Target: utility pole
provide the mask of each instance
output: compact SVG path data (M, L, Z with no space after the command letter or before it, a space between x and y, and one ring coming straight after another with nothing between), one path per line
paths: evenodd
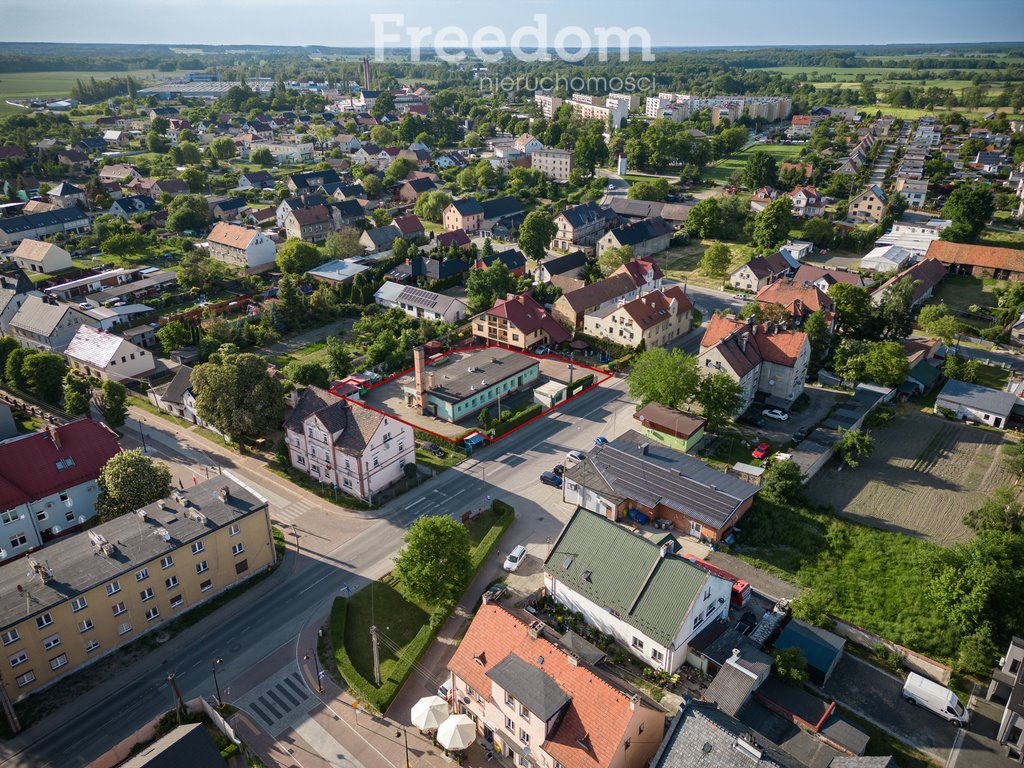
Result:
M171 690L177 718L177 724L181 726L185 706L175 680L175 673L168 673L167 680Z
M372 644L375 684L379 687L381 684L380 665L379 658L379 644L377 627L374 624L370 629Z
M139 431L141 439L142 445L142 452L145 456L147 454L147 450L146 441L141 419L137 419L137 423L139 427Z
M223 662L223 658L216 658L212 664L212 671L215 684L215 688L217 697L218 707L223 708L224 705L219 686L219 682L217 676L217 666Z

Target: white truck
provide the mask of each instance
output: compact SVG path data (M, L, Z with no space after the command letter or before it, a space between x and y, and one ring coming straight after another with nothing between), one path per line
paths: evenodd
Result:
M937 714L957 726L966 726L969 720L970 713L959 700L955 693L949 689L916 673L910 672L903 688L902 695L905 700L912 705L920 706Z

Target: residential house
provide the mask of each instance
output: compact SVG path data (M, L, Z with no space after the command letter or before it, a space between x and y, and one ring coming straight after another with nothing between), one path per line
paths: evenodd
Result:
M502 196L481 203L482 212L481 229L490 229L489 224L493 224L506 219L524 215L525 211L523 204L516 198L511 196ZM464 227L468 233L472 231Z
M241 174L235 188L242 191L274 189L275 185L275 181L272 175L267 171L256 171Z
M36 239L57 234L79 234L91 231L91 219L76 206L67 208L56 208L48 212L32 213L4 218L0 218L0 249L16 246L25 239Z
M317 205L307 208L296 208L288 213L283 224L287 238L298 238L308 242L317 243L325 241L330 234L335 231L333 219L329 209L324 205Z
M768 404L787 407L803 393L810 360L810 343L805 333L798 331L777 331L771 326L714 315L710 319L701 343L698 364L702 372L710 374L723 370L740 383L744 402L738 412L744 411L751 406L758 395L763 396Z
M766 256L756 256L731 274L729 280L730 284L734 288L757 292L767 285L780 279L792 270L792 266L781 252L776 252Z
M521 294L509 294L503 299L496 300L492 308L473 317L472 322L474 338L485 344L497 345L525 351L540 346L554 346L568 341L571 337L568 331L544 310L526 291Z
M359 240L360 245L369 253L379 253L385 251L389 251L394 245L395 240L404 239L401 230L393 223L388 225L367 230L362 233Z
M399 199L404 203L414 203L423 193L435 190L437 186L433 181L428 178L418 178L407 181L403 183L399 190Z
M123 164L111 164L101 168L98 173L98 177L101 182L115 182L119 184L126 184L136 178L141 177L138 171L133 165Z
M340 178L335 170L329 170L303 172L289 175L287 179L288 190L297 195L316 191L321 186L326 184L339 182Z
M557 321L574 330L584 330L584 316L596 313L603 309L616 306L621 302L628 302L639 297L641 292L632 276L627 273L620 272L593 283L563 294L553 303L552 314Z
M405 283L422 281L428 283L432 283L439 280L450 280L458 277L469 271L470 265L465 261L459 258L448 258L443 260L420 256L415 256L398 265L388 276L389 280Z
M408 215L395 217L393 221L393 225L398 228L401 233L401 237L407 240L412 240L425 237L425 228L418 216L413 213Z
M859 274L840 269L829 269L807 264L801 264L793 277L793 283L798 284L810 283L817 286L827 294L830 287L837 283L841 283L864 287L865 283Z
M85 191L68 182L64 181L58 184L47 193L47 197L52 204L59 208L67 208L78 206L84 210L88 208L87 196Z
M162 197L164 195L174 196L178 195L187 194L191 192L190 188L187 183L179 179L166 179L154 181L151 187L152 193Z
M466 232L460 228L450 232L445 232L437 234L434 239L437 248L457 248L463 250L467 250L471 248L472 242Z
M604 234L596 243L596 252L599 257L608 248L629 246L637 258L641 258L653 255L667 249L670 243L673 231L671 226L662 217L654 217L617 227Z
M885 215L888 205L888 198L879 185L873 184L849 201L847 219L853 223L875 225L881 222Z
M33 283L29 280L23 271L19 269L11 269L0 272L0 335L11 335L10 324L11 320L21 307L28 295L42 296L42 293L34 289Z
M520 134L514 141L513 146L520 152L529 155L536 151L544 149L544 145L540 140L528 133Z
M992 678L985 697L987 701L1003 705L1003 710L996 736L997 743L1006 750L1005 754L1012 762L1021 763L1024 759L1024 639L1013 636L1008 649L993 672Z
M104 464L120 450L116 435L101 422L82 419L0 442L0 510L0 521L4 523L3 537L0 541L0 560L6 561L44 545L60 534L72 531L95 515L95 504L99 491L96 481Z
M118 216L127 221L133 216L151 211L156 208L156 202L153 198L146 195L135 195L123 197L114 201L108 213L112 215Z
M986 246L935 240L929 246L927 253L928 259L936 259L946 266L950 274L965 275L1015 281L1024 279L1024 252L1017 249Z
M354 152L362 146L362 143L357 136L349 134L340 134L333 137L332 141L343 151L350 153Z
M640 424L640 432L647 438L656 441L673 450L689 453L698 445L705 435L706 419L651 402L638 410L633 416Z
M569 150L553 148L538 148L529 155L531 167L540 172L547 178L558 183L564 183L569 181L574 165L573 152Z
M501 607L485 603L477 612L447 667L451 673L449 684L456 713L468 714L476 724L478 737L488 750L504 755L517 766L539 765L569 768L645 768L661 742L665 727L665 713L658 705L603 671L594 672L572 647L567 635L560 640L549 635L547 627L529 617L523 620Z
M961 420L977 421L988 426L1007 429L1011 413L1018 397L1012 393L993 389L976 384L949 379L939 394L935 402L936 413L946 410L951 411L954 418Z
M553 544L544 565L544 585L550 598L572 611L582 613L587 624L613 637L644 664L671 673L683 666L691 641L704 626L727 617L732 583L703 569L675 552L676 544L669 534L659 540L650 540L598 514L578 508ZM580 466L590 464L589 471L598 476L592 486L602 485L604 473L612 473L617 481L622 472L645 478L652 491L643 491L645 497L663 496L655 505L668 507L693 494L685 503L693 508L707 489L687 477L676 475L675 488L661 488L662 482L670 480L664 471L654 476L643 476L644 464L652 463L635 444L628 446L630 453L610 442L592 451ZM751 497L758 489L706 467L701 460L657 446L650 449L661 454L672 454L683 471L697 465L734 485L748 486ZM575 482L575 467L567 471Z
M324 390L311 386L305 389L285 421L286 438L291 465L316 481L336 486L346 494L367 501L405 476L404 465L415 464L415 441L412 427L383 413L351 403Z
M896 178L894 191L905 198L910 208L920 208L924 206L927 197L928 187L928 181L923 179L915 179L903 177Z
M26 296L21 306L12 317L9 323L11 335L22 345L45 352L60 354L65 350L81 325L89 325L97 328L100 323L74 305L62 302L52 297L31 294Z
M78 149L88 154L96 154L104 152L108 149L108 144L103 137L96 136L85 137L78 141L76 145Z
M568 207L557 215L554 220L557 231L550 245L557 250L567 251L573 248L584 250L593 249L604 234L609 220L607 212L594 202L590 202Z
M310 142L304 143L297 142L293 143L266 141L254 141L248 145L250 159L256 151L265 150L269 152L275 164L297 164L311 162L314 158L314 144ZM301 191L292 188L292 192Z
M665 346L691 330L693 304L680 286L675 285L668 289L646 292L631 301L624 301L584 315L583 332L588 335L633 349L643 343L646 349Z
M758 213L764 210L768 204L777 199L783 193L771 186L768 185L755 190L750 201L750 211L754 213Z
M77 330L64 353L71 369L82 372L85 376L94 376L100 379L120 382L125 380L134 381L155 371L155 359L152 353L131 343L122 336L82 324Z
M533 279L538 284L553 283L555 278L576 278L587 261L587 255L582 251L575 251L566 255L547 259L540 262L533 272Z
M42 274L51 274L72 268L72 259L70 253L55 244L33 239L21 240L11 259L21 268L31 273Z
M229 197L210 203L210 214L213 219L222 222L232 222L242 220L249 212L248 204L245 199L237 197Z
M392 281L385 281L373 296L377 304L386 308L398 308L411 317L443 322L453 324L467 317L466 302L460 299Z
M267 571L277 561L266 502L226 472L221 476L181 491L176 488L173 496L53 543L26 563L32 577L30 610L16 587L26 581L26 567L0 568L0 633L9 641L7 649L12 662L0 674L13 699L20 699L46 687L148 632L158 631L175 618L247 578Z
M783 306L788 312L795 326L800 326L813 313L819 311L825 312L830 328L836 305L825 290L812 283L799 283L795 281L779 281L767 285L757 293L756 299L761 305L776 304Z
M792 202L791 213L798 218L807 218L824 216L825 206L823 197L814 186L799 186L787 194Z
M254 269L274 263L276 255L276 243L261 230L237 225L225 222L219 222L214 226L207 239L209 255L220 262L246 269Z
M520 250L513 248L498 251L486 256L478 256L473 265L472 269L486 269L499 262L505 266L509 273L518 278L525 275L527 261L525 255Z
M904 279L911 279L914 284L912 299L913 306L918 307L933 295L935 289L940 284L947 274L945 266L936 258L927 258L916 263L892 277L884 283L872 293L872 299L875 304L879 304L887 289Z
M457 229L462 229L468 234L473 234L479 231L483 223L484 215L484 210L480 202L473 198L463 198L465 199L454 200L446 207L443 213L443 224L446 231L453 231Z
M88 155L76 149L60 150L57 154L58 162L69 167L75 171L83 171L91 165L91 161Z
M587 453L585 461L566 469L563 479L563 500L610 520L626 520L633 509L639 510L652 519L667 519L681 535L690 535L701 540L717 542L728 536L751 506L758 487L713 469L699 459L652 442L639 432L629 430L614 440L598 445Z

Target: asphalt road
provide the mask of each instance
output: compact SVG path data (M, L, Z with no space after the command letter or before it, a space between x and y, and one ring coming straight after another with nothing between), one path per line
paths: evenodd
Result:
M99 686L0 748L0 766L42 767L83 766L172 705L166 674L172 671L184 699L213 694L211 659L224 657L218 676L223 691L259 662L295 639L303 625L321 613L345 584L354 589L387 572L407 526L419 516L431 514L460 514L471 506L482 506L489 494L517 507L517 535L523 543L543 542L559 531L569 511L558 491L538 484L539 473L560 461L568 449L588 447L598 435L612 436L631 427L632 403L627 399L624 379L610 379L605 385L573 400L554 413L515 432L457 467L440 474L381 510L375 522L360 521L359 534L338 537L336 545L320 556L305 553L303 541L318 533L300 529L300 554L296 557L291 543L286 562L273 576L221 610L178 635L113 681ZM290 502L279 481L238 469L237 474L270 500L271 507ZM157 442L157 450L172 449L176 439L151 418L145 428L150 443ZM185 458L195 459L193 449L184 449Z

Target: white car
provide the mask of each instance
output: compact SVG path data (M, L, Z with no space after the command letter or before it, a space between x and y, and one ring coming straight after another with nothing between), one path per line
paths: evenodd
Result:
M783 422L787 421L789 418L789 414L779 409L766 409L762 411L762 415L766 418Z
M566 453L566 457L567 461L578 463L585 461L585 456L582 452L573 450Z
M517 545L509 554L505 560L503 566L504 571L513 572L517 570L525 556L526 550L524 545Z

